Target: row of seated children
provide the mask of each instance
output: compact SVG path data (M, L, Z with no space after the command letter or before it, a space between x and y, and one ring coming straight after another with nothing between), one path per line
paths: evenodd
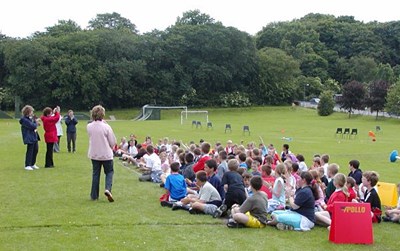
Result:
M273 189L273 185L272 187L271 184L267 182L268 183L264 183L264 188L266 185L268 189L271 190ZM292 166L295 167L297 166L296 163L292 163ZM253 162L255 163L259 163L259 159L258 161L256 157L256 161ZM330 172L329 177L332 177L333 175L333 173L331 173ZM207 153L207 150L203 150L203 151L204 156L206 151ZM253 165L253 170L252 168L253 172L255 170L254 166L256 166L257 165ZM223 159L225 162L226 156L226 151L225 153L225 158ZM319 207L321 211L322 206L320 204ZM271 201L270 205L273 205L273 201ZM192 155L190 154L186 155L188 156ZM275 173L279 174L279 171ZM351 184L351 182L348 182L348 184ZM294 170L294 174L296 171L297 170ZM215 168L212 169L215 171ZM254 172L252 173L257 174L259 173L254 173ZM276 187L280 187L279 185ZM316 175L313 176L317 177ZM379 206L380 207L375 207L377 208L381 207ZM216 164L213 165L216 166ZM282 167L278 168L281 169L281 168ZM328 196L327 196L328 198L330 197ZM222 155L224 155L223 153ZM295 169L294 167L293 169ZM351 189L350 191L352 191ZM274 199L276 199L275 197ZM225 203L224 205L226 205ZM227 205L226 207L228 207ZM223 175L223 172L222 173ZM206 174L207 176L207 173ZM319 178L319 175L318 176ZM278 199L279 201L279 198Z
M338 173L340 174L336 174L332 180L336 189L330 198L327 204L319 205L324 209L317 210L316 215L316 220L318 224L325 225L330 225L330 216L332 212L332 206L335 201L356 201L355 198L356 197L355 192L352 187L355 183L353 177L347 177L347 182L345 175ZM373 210L372 215L372 222L379 222L380 201L378 196L374 188L376 184L378 175L374 172L366 172L363 177L363 183L366 189L367 196L364 201L370 203ZM241 220L237 220L236 219L233 213L232 220L228 221L228 226L238 226L238 222L241 223ZM289 229L291 228L284 224L276 225L281 229ZM329 169L337 169L336 164L332 164ZM312 186L315 186L315 179L311 183ZM279 166L278 169L279 170L284 166ZM240 208L238 205L233 208ZM318 195L314 197L318 199ZM232 209L232 212L236 212L236 211ZM315 174L315 169L309 172L314 171ZM259 228L259 222L257 225ZM258 191L261 187L257 189ZM248 219L246 217L246 222ZM293 228L295 226L290 226ZM248 175L244 175L245 177Z

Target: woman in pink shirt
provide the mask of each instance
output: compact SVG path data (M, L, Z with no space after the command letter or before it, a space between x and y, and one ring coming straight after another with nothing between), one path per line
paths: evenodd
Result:
M87 130L89 137L89 145L88 156L92 162L93 172L92 177L91 200L97 200L99 196L99 189L101 166L103 166L106 177L105 180L105 194L110 203L114 201L111 193L114 169L113 171L113 150L112 150L116 143L116 138L111 127L103 120L105 113L105 109L100 105L96 105L91 111L92 122L87 125Z

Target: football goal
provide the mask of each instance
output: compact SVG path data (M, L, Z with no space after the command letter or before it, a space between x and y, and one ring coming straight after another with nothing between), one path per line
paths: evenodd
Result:
M206 126L209 121L208 118L208 111L204 111L198 110L192 111L186 110L181 112L181 124L182 126L185 122L189 122L192 123L192 121L199 121L203 123Z
M136 116L133 120L137 121L150 120L160 120L161 118L161 110L176 109L184 109L184 111L187 111L187 106L160 106L148 105L144 105L142 108L142 110L137 117Z

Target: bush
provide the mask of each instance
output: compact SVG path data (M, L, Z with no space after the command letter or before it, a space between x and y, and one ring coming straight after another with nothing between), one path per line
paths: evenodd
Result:
M221 96L221 106L224 107L246 107L251 106L251 103L247 94L241 93L237 91L235 92L223 94Z
M332 114L334 110L333 111L335 104L333 97L333 93L330 91L325 91L321 94L320 99L320 101L317 108L319 116L328 116Z

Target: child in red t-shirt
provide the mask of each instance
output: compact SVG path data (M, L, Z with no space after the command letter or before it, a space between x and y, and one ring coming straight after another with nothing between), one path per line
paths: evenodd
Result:
M356 183L355 179L351 177L347 177L347 182L346 184L349 194L348 198L348 202L351 202L354 201L352 200L357 198L356 191L355 193L354 187Z
M271 166L267 165L263 165L261 168L261 175L263 182L262 191L266 192L268 199L272 199L272 191L273 185L275 181L275 177L271 175L272 171L272 170Z
M205 170L204 169L204 165L207 160L211 159L210 155L209 157L209 154L211 147L209 143L205 142L203 142L201 146L201 152L202 154L200 158L193 167L194 172L196 173L199 171Z
M317 212L315 213L316 221L317 224L330 227L331 223L331 216L333 212L333 208L334 202L347 202L347 201L349 194L347 190L346 183L346 177L344 174L338 173L334 176L333 181L334 185L336 189L335 191L330 197L327 204L321 206L324 211Z

